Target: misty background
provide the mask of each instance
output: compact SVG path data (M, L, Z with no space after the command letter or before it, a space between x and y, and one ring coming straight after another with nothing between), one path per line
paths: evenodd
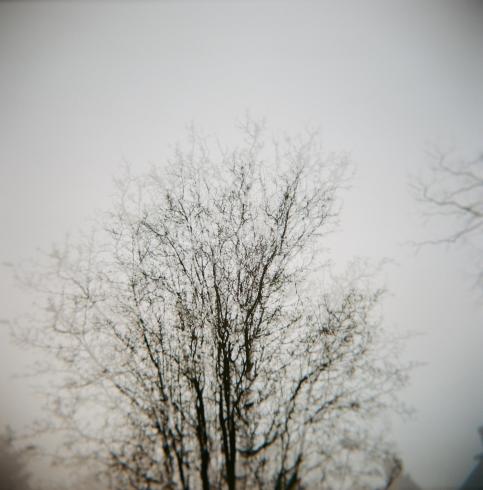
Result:
M385 326L400 336L410 336L401 358L425 363L415 371L402 399L418 411L410 420L393 420L394 438L407 470L422 487L458 486L474 466L474 455L481 451L477 427L483 423L483 290L476 288L481 242L416 249L409 242L437 238L452 228L453 222L424 221L407 185L411 175L423 175L431 161L426 151L436 146L460 158L473 158L483 151L483 3L478 1L250 2L83 2L0 2L0 11L0 311L0 422L21 426L28 421L38 402L29 395L28 380L12 379L11 374L23 368L29 359L8 342L8 322L31 309L29 296L14 284L11 264L30 258L85 226L95 214L109 208L113 191L112 180L125 160L136 172L164 162L191 122L229 143L234 136L236 120L249 111L253 118L266 118L269 130L294 133L317 127L326 151L347 152L357 170L350 189L343 193L344 204L339 232L329 239L330 257L341 268L354 256L391 260L382 274L390 293L385 302Z

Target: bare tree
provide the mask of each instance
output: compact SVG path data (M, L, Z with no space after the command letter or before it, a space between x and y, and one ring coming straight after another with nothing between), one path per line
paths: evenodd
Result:
M481 261L483 230L483 154L472 160L450 158L450 154L439 151L430 154L432 162L429 174L426 178L413 178L411 185L413 193L426 217L445 226L445 230L436 238L424 240L415 244L418 248L425 245L455 244L460 243L470 244L476 251L477 270L476 285L483 285L483 265ZM448 233L448 224L453 229Z
M414 179L412 183L413 192L418 201L422 203L425 213L429 216L442 216L455 222L455 230L450 233L423 243L454 243L467 237L474 236L480 237L483 230L483 154L472 160L451 160L448 154L437 151L430 155L433 163L430 169L430 175L426 178Z
M113 488L215 489L375 488L384 486L387 449L382 440L372 439L368 420L393 403L395 392L406 378L389 349L380 343L378 306L382 290L371 290L365 278L354 269L348 279L331 278L323 264L321 249L325 235L333 229L337 215L336 191L344 180L346 159L322 153L313 135L265 148L258 124L246 123L244 144L231 152L220 147L214 156L206 141L193 134L187 151L177 149L167 168L136 178L127 174L118 181L119 199L104 228L80 245L54 249L38 284L48 299L45 320L36 331L28 327L26 339L50 353L48 360L57 366L55 393L48 405L65 435L62 455L78 462L94 458Z

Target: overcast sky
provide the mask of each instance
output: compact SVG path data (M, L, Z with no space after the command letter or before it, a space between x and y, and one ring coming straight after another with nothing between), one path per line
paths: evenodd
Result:
M483 150L483 4L476 1L410 1L244 2L111 2L0 2L0 262L15 263L84 226L86 219L110 205L111 180L124 159L137 171L164 160L172 143L180 139L191 121L222 138L232 138L235 121L249 110L254 117L266 117L269 129L296 132L308 127L318 127L326 150L347 151L358 171L351 190L345 194L340 233L331 240L333 260L342 264L356 254L376 260L386 257L395 260L383 274L391 293L386 302L385 324L403 335L411 330L421 333L408 342L405 358L427 363L416 371L403 397L419 411L412 421L394 423L395 437L407 470L419 484L430 488L461 483L474 464L473 456L481 450L477 427L483 423L483 292L473 289L476 251L469 246L425 248L416 255L408 241L435 237L444 227L424 225L408 189L408 177L428 167L427 149L435 144L462 157L472 157ZM6 331L5 321L28 309L28 298L13 288L8 266L0 274L0 326ZM1 363L12 365L12 351L2 331ZM7 414L18 408L13 393L0 406Z

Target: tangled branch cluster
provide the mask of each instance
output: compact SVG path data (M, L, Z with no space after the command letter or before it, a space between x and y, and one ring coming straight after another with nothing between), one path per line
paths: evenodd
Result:
M376 311L381 292L368 290L363 281L336 282L316 289L305 287L320 261L320 245L337 217L335 193L344 176L344 160L322 155L314 139L276 146L268 162L257 125L248 124L244 147L212 157L206 144L194 136L189 151L178 150L168 173L155 172L141 179L127 176L119 181L120 200L107 222L106 237L52 253L52 266L42 282L48 286L47 321L30 340L52 353L50 359L60 369L57 391L50 404L68 438L70 451L63 449L63 456L94 457L113 488L161 489L266 488L373 488L384 485L386 446L368 437L366 419L381 413L405 377L377 342L378 322Z

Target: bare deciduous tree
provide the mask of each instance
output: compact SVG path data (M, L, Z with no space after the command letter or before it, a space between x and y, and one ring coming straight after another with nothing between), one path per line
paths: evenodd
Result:
M456 221L456 226L454 231L438 238L424 243L454 243L470 235L481 236L483 228L483 155L471 160L451 160L446 153L436 152L431 155L433 163L429 177L416 179L412 182L412 188L417 199L424 207L426 214L430 216L443 216Z
M443 231L439 237L416 243L417 247L424 245L454 244L464 242L476 248L476 258L478 271L476 281L477 285L483 285L483 269L481 261L481 250L483 234L483 154L472 160L451 159L449 154L436 151L431 156L433 163L430 169L430 175L425 178L413 179L411 185L414 196L420 203L424 214L432 219L439 218L453 227L451 232Z
M188 151L177 150L167 169L137 179L128 174L119 180L120 198L103 231L79 246L53 250L50 268L42 273L41 287L48 298L46 321L35 330L28 328L28 341L46 350L58 369L56 395L51 398L50 408L58 417L64 437L63 455L95 458L114 488L214 489L373 488L384 486L387 451L383 441L372 439L368 420L391 404L405 377L388 348L379 342L378 305L382 291L372 290L356 270L348 280L321 278L321 247L337 216L336 190L344 180L345 158L323 155L313 136L275 146L273 153L263 146L259 126L247 123L243 147L213 155L206 141L193 135Z

